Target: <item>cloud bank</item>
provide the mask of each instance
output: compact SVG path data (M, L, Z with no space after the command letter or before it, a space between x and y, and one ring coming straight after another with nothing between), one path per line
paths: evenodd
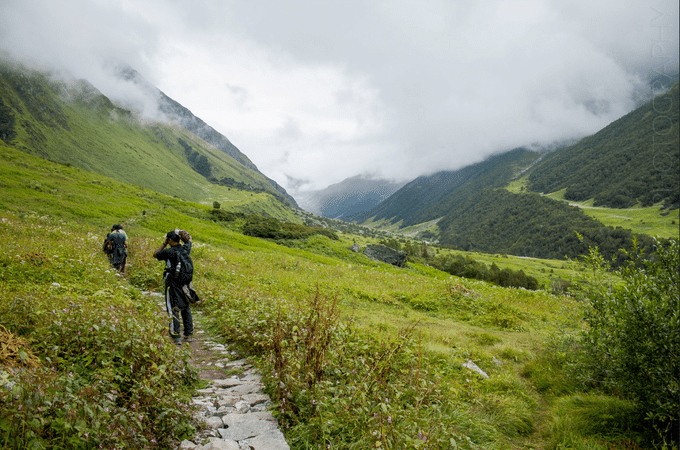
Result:
M37 65L60 67L90 82L114 100L129 97L129 87L111 79L111 68L124 62L227 137L265 173L291 192L319 189L367 171L389 179L406 180L439 170L456 169L517 146L548 145L592 134L633 109L641 94L648 93L650 78L678 71L678 2L632 0L622 1L496 0L492 1L396 0L390 2L289 0L246 2L231 0L68 1L6 0L0 6L0 50Z

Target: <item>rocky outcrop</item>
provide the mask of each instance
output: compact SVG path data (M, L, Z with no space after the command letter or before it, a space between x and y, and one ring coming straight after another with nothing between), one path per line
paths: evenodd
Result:
M407 255L404 251L399 251L383 245L367 245L364 251L364 255L374 260L394 265L400 267L404 267L407 259Z

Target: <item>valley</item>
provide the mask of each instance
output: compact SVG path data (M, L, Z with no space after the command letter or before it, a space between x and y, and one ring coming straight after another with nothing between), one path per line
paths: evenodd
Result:
M167 320L142 292L162 290L162 267L151 255L169 229L181 227L193 235L194 283L204 302L195 306L212 335L239 351L261 371L274 416L292 449L428 448L482 450L575 448L585 450L649 449L675 443L678 363L677 268L678 209L673 194L651 205L643 189L608 192L606 182L588 187L595 196L574 200L571 188L592 174L587 170L575 185L565 180L557 160L583 168L587 145L546 155L520 148L458 170L422 176L400 187L351 223L304 212L244 156L224 151L176 123L148 123L91 89L73 91L66 100L63 86L38 73L27 74L3 65L0 81L0 225L5 250L0 256L0 323L17 349L0 358L0 440L6 448L174 448L205 425L192 418L191 395L203 386L187 352L167 339ZM110 268L100 245L113 223L122 224L129 237L128 269L121 275ZM411 250L404 268L374 261L362 253L365 246L384 242ZM483 263L494 275L536 280L535 287L503 287L490 279L475 279ZM612 348L629 337L647 345L640 354L633 345L601 357L598 338ZM436 269L435 261L468 261L462 277ZM635 206L619 209L592 205L609 199L632 200L643 190ZM626 304L628 298L635 313L607 308ZM615 362L646 365L623 371ZM547 194L537 191L540 184L556 187ZM636 260L638 253L655 255L650 261ZM601 134L589 139L607 147ZM649 185L659 187L651 167ZM606 266L614 258L618 271ZM166 99L172 111L183 111Z

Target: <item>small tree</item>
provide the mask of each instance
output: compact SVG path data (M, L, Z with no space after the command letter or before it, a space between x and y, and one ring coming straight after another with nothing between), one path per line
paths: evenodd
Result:
M587 327L580 338L581 350L574 373L586 384L633 401L639 411L665 439L676 440L678 435L678 410L680 403L680 393L678 385L680 349L679 272L680 266L677 239L664 244L656 241L656 249L649 259L643 259L634 240L632 251L626 252L629 261L616 272L621 280L612 277L609 263L593 248L585 259L589 278L578 285L577 294L584 302L584 316Z
M219 202L215 201L213 203L213 208L217 210L220 209L221 206Z

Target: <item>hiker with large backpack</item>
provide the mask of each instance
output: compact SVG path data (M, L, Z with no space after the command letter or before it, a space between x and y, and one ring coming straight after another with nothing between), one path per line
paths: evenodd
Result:
M110 233L107 236L104 242L103 249L108 256L111 264L115 269L124 274L126 264L128 243L127 240L127 236L121 225L115 224L112 228Z
M188 342L192 339L193 331L193 322L190 304L196 299L191 297L193 290L191 284L193 277L193 262L190 256L192 244L192 239L188 231L175 229L168 232L165 241L154 253L154 258L167 263L164 273L165 283L165 299L167 312L171 319L169 329L170 336L175 344L181 345L180 334L180 314L183 326L184 342Z

